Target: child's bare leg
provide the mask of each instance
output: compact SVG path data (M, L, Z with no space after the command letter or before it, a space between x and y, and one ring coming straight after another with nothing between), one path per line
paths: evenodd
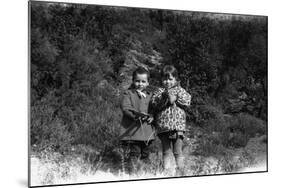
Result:
M178 137L174 140L173 141L173 152L175 157L177 168L177 170L181 173L178 175L183 175L184 165L184 156L182 151L183 141L183 137L181 136L176 136Z
M169 138L168 134L164 133L160 135L159 136L160 140L161 140L163 156L163 166L164 170L172 170L172 162L173 158L172 147L172 143L170 139Z

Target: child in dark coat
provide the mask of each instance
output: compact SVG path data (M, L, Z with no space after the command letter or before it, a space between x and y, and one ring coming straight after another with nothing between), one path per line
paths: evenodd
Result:
M148 148L151 143L151 141L155 139L154 135L154 131L151 125L153 120L153 116L149 114L148 110L152 92L148 90L149 82L149 71L141 67L136 69L133 73L133 77L132 84L127 91L124 92L121 108L123 112L123 117L121 123L121 136L120 134L121 145L124 152L125 158L125 164L127 168L128 173L133 173L134 167L139 159L148 159L149 155Z

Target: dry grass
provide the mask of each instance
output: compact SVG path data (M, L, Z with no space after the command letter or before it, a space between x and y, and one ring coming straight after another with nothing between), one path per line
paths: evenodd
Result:
M115 181L121 180L140 179L166 177L165 173L161 173L160 168L154 168L150 165L145 164L140 161L135 165L139 165L138 173L131 175L127 174L124 170L120 169L114 173L110 168L106 170L99 167L101 167L100 161L95 164L89 163L89 161L83 159L83 156L81 155L64 156L58 153L53 153L43 152L36 155L31 155L31 185L34 186L45 185L60 184L81 183L92 182Z
M59 153L58 152L45 151L31 155L31 185L45 185L60 184L93 182L114 181L122 180L143 179L171 177L177 176L176 171L164 172L161 167L161 152L151 153L149 162L138 161L135 165L135 173L130 175L125 172L125 165L121 158L118 164L106 164L106 160L102 159L97 152L94 160L90 160L82 153L78 154L73 153L67 155L63 155ZM266 171L266 147L265 136L252 138L249 142L246 147L237 149L226 149L224 155L216 156L210 156L194 155L188 147L184 148L185 160L185 165L184 176L191 176L210 175L230 173Z

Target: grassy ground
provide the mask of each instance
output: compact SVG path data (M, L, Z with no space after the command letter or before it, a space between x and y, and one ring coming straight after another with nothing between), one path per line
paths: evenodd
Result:
M65 154L45 150L41 152L32 152L31 157L31 185L40 185L63 184L72 183L93 182L112 181L136 179L159 178L163 177L176 176L175 171L164 173L161 167L161 159L162 155L160 151L151 153L150 162L146 163L139 161L137 174L129 175L122 170L122 161L118 159L114 162L102 157L101 154L86 146L78 146L72 148L72 152ZM184 175L187 176L210 175L230 173L266 171L267 148L266 137L264 136L259 136L250 139L246 147L225 149L223 154L215 156L209 156L199 155L187 144L184 149L185 159L185 170ZM187 143L193 143L190 139Z

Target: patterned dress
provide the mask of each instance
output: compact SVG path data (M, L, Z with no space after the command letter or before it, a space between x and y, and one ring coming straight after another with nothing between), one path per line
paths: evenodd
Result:
M186 131L186 114L185 109L189 106L190 106L191 99L191 95L184 90L180 85L177 85L167 90L168 89L160 88L159 89L155 91L151 99L151 104L153 108L155 113L157 132L159 133L171 131ZM174 104L170 104L168 98L168 93L176 96L176 100Z

